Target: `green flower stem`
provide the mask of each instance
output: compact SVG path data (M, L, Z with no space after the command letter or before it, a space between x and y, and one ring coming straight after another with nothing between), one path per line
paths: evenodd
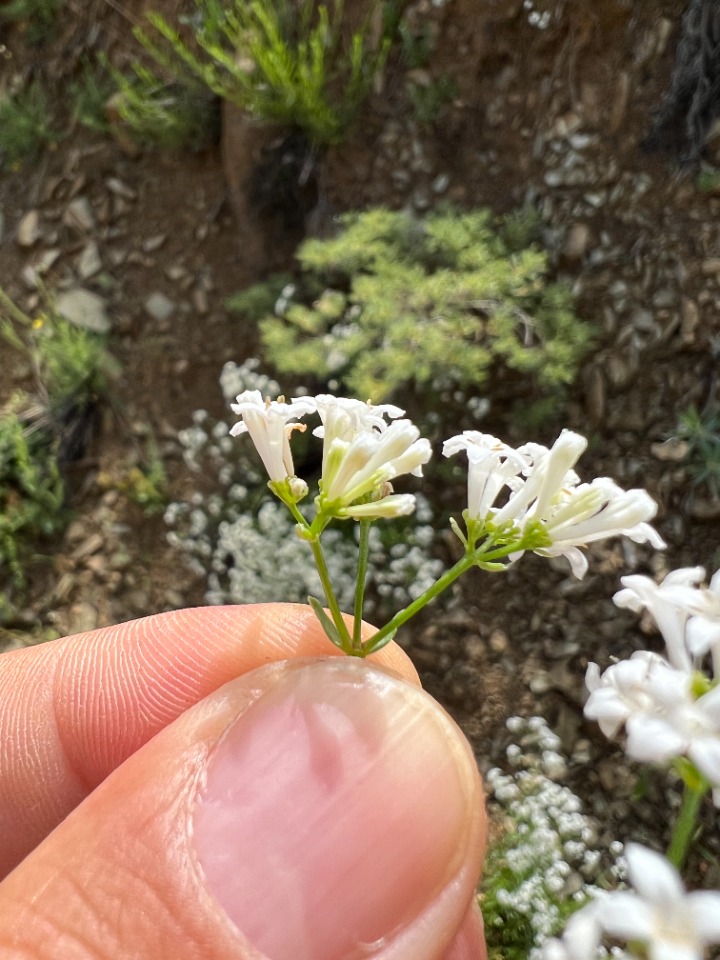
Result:
M372 520L361 520L359 524L360 528L357 575L353 613L354 617L352 643L354 652L362 654L362 641L361 634L364 597L369 555L369 539Z
M711 786L703 778L698 778L698 784L685 783L680 810L673 831L667 855L668 859L677 869L681 870L686 857L695 831L700 803Z
M374 647L379 644L384 638L393 633L439 595L464 573L480 561L484 563L491 563L521 549L522 545L516 541L510 545L506 545L493 551L488 549L492 544L485 543L480 547L469 552L444 574L419 597L404 609L400 611L382 628L367 641L365 646L370 644Z
M346 625L336 597L331 585L329 573L322 549L318 538L312 538L308 540L311 547L316 565L322 584L333 622L343 642L345 652L349 655L354 654L353 641Z
M6 293L4 289L0 286L0 308L4 310L9 316L17 322L27 327L31 326L32 322L31 318L21 310L17 306L14 302Z

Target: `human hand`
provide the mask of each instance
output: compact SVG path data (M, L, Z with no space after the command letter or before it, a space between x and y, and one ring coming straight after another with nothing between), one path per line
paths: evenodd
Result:
M453 723L419 687L409 659L393 643L365 662L337 655L309 608L276 604L176 611L0 655L0 879L0 957L16 960L263 960L348 960L359 956L381 960L485 960L482 923L472 897L484 850L485 828L481 787L469 746Z

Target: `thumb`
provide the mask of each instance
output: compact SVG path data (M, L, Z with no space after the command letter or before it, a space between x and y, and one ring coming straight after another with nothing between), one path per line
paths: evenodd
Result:
M186 712L122 764L45 839L0 885L0 946L23 958L46 957L50 938L53 957L200 960L341 960L362 956L396 960L441 960L468 917L483 850L485 829L480 782L470 749L454 723L428 695L385 671L348 658L273 663L226 685ZM481 956L480 949L465 945L462 955Z

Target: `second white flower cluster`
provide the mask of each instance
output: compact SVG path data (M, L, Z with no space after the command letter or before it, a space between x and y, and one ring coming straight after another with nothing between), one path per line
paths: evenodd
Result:
M597 721L606 737L614 737L623 726L627 735L626 752L631 758L644 762L665 763L678 758L688 759L713 787L713 800L720 807L720 645L720 570L713 576L707 589L701 586L705 573L702 567L673 570L659 585L646 576L634 575L622 578L623 588L613 597L617 605L637 611L645 609L653 616L665 641L666 657L644 650L610 666L601 674L596 664L589 664L586 681L591 694L584 709L586 716ZM711 668L708 675L701 670L709 654Z

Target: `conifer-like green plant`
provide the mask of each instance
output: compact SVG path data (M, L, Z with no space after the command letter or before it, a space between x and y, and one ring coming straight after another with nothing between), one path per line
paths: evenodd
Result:
M572 381L591 337L591 327L576 316L569 287L549 280L547 254L536 245L516 247L517 218L511 218L508 235L487 210L464 213L447 210L420 219L404 212L376 209L343 217L341 233L330 239L307 239L296 254L303 272L301 283L287 285L275 302L274 313L255 317L246 309L263 301L255 287L231 300L229 305L259 323L268 357L279 371L296 375L309 374L337 381L348 391L376 402L398 395L411 384L419 390L478 387L499 371L530 379L536 389L555 389Z
M190 21L193 29L193 42L189 42L157 12L147 15L153 31L136 30L136 36L157 62L175 76L191 74L216 94L248 111L261 121L273 121L301 129L314 144L328 144L340 141L355 117L387 55L388 41L383 40L372 48L369 20L352 34L346 49L342 44L343 0L319 3L314 0L232 0L229 4L216 0L195 0L196 14Z
M214 99L199 82L168 82L136 61L129 75L108 67L118 90L109 103L127 128L130 138L140 146L168 150L178 150L184 148L199 149L208 144L217 134L218 114Z
M0 5L0 22L7 21L20 23L25 25L27 38L33 43L41 43L49 38L52 34L57 15L65 0L10 0Z
M0 96L0 168L18 169L24 161L36 161L45 146L58 140L58 133L53 127L49 98L40 80L36 79L31 82L23 89L4 99Z
M55 453L49 446L49 437L42 431L30 432L20 418L16 409L17 402L0 415L0 583L6 591L8 587L21 588L26 584L25 564L30 547L40 538L55 534L65 526L67 516L64 510L64 488ZM0 604L0 615L7 604Z

